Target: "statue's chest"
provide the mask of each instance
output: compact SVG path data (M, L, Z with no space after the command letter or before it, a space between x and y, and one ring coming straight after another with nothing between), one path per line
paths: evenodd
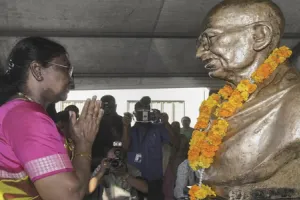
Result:
M267 151L274 141L274 138L272 138L272 134L276 127L276 113L270 112L264 116L260 116L255 118L255 116L250 116L243 118L239 118L239 122L235 124L231 123L231 127L228 132L228 136L225 140L219 154L220 154L219 161L231 162L232 167L236 166L238 168L242 167L244 169L253 167L259 162L263 159L263 152Z
M275 106L254 107L241 112L237 115L229 119L230 128L216 157L213 165L210 169L206 170L210 180L215 180L218 182L224 180L228 180L241 179L250 173L255 177L255 168L263 162L274 150L277 144L280 144L280 137L276 137L276 133L280 132L280 126L278 126L278 117L280 113L280 105L273 105Z

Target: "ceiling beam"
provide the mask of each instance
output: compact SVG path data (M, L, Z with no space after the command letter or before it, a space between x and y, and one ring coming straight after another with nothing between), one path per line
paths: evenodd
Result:
M129 32L98 32L94 30L87 31L77 30L56 30L58 31L52 30L28 30L22 29L14 30L0 29L0 37L27 37L31 36L52 37L66 37L70 38L74 37L95 38L163 38L194 39L198 37L198 33L183 33L165 32L167 33L159 32L154 33L144 32L135 32L137 33ZM300 33L285 33L283 38L288 39L296 39L300 38Z
M168 88L183 88L198 87L219 88L223 86L225 82L210 78L193 78L183 77L161 78L109 78L83 77L81 78L75 78L75 90L98 90L121 89L145 89Z
M169 78L175 78L173 77L180 78L209 78L208 73L163 73L159 72L155 73L127 73L123 72L125 73L92 73L94 74L86 73L74 73L74 77L76 78L74 79L83 77L86 78L90 77L91 78L162 78L166 77Z

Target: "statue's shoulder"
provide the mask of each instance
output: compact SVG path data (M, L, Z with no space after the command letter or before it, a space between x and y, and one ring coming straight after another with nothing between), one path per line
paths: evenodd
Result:
M299 83L296 84L291 87L287 92L285 96L284 101L287 103L296 103L300 101L300 80ZM287 104L286 106L288 106Z
M300 80L298 83L294 85L287 91L282 100L281 109L282 107L282 114L281 116L283 120L285 120L292 121L293 119L298 120L300 119Z

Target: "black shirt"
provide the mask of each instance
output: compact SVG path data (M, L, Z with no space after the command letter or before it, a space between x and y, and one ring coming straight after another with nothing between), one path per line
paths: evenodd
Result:
M104 115L100 123L100 125L99 130L94 142L92 149L92 158L104 158L109 150L113 147L113 142L116 141L121 141L123 129L123 124L122 120L123 118L117 114L113 114L115 115Z

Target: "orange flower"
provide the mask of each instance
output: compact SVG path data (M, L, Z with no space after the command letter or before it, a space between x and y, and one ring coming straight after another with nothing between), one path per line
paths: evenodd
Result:
M220 109L218 113L218 116L221 117L229 117L233 115L235 113L231 111L226 109Z
M264 80L268 78L272 72L273 71L271 65L270 65L266 63L262 64L257 70L257 71L254 72L252 76L252 79L257 82L260 83Z
M194 162L198 160L200 153L197 149L190 149L188 153L188 159L190 162Z
M206 139L207 142L212 145L217 146L221 144L222 142L222 137L220 135L214 134L209 134Z
M196 192L201 189L200 188L198 185L193 185L189 191L190 200L197 200L196 197Z
M203 104L200 108L200 113L210 113L211 112L211 108L210 108L204 104L204 106Z
M203 156L210 158L213 158L215 156L215 152L213 151L202 150L201 152Z
M194 128L195 129L197 130L204 129L208 126L209 122L209 119L201 119L201 120L197 122Z
M216 195L216 193L212 191L212 189L210 187L203 184L202 183L201 187L197 185L193 185L189 191L189 194L190 200L201 200L207 198L208 196L212 196L215 197Z
M210 98L214 100L218 103L220 100L220 96L217 94L213 93L208 99L210 99Z
M224 99L228 99L231 94L232 94L233 90L231 86L227 85L226 85L221 89L219 90L218 94Z
M228 117L232 116L235 112L236 110L236 106L232 105L231 102L224 102L218 110L218 117Z
M203 142L201 145L201 153L204 157L211 158L215 156L215 152L219 149L219 146L210 144L206 141L207 142Z
M201 150L204 149L202 150L208 151L212 151L216 152L219 148L218 146L210 144L206 141L203 141L201 144Z

